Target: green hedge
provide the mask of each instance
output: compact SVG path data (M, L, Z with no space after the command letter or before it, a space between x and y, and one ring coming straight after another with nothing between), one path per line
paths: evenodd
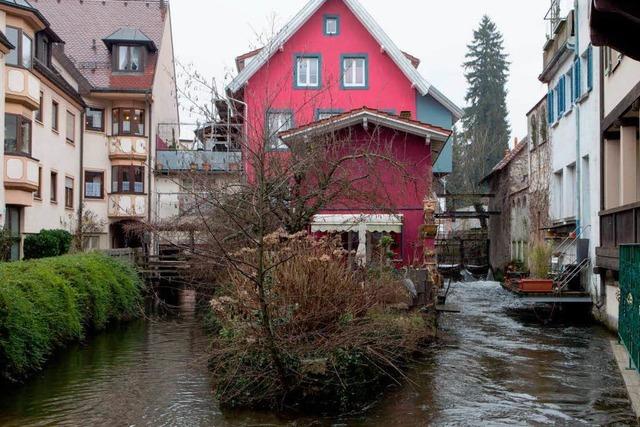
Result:
M67 254L70 249L73 237L68 231L59 229L47 230L42 229L38 234L28 235L24 241L24 259L36 259L59 256Z
M134 269L99 253L92 253L12 263L0 263L0 378L16 380L35 370L41 369L48 356L58 347L70 341L83 339L87 331L104 329L111 320L126 320L139 316L142 312L142 285Z

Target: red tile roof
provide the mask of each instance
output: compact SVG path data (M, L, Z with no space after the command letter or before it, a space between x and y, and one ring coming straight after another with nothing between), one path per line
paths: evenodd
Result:
M432 125L415 120L399 116L375 109L372 109L365 106L364 107L346 112L330 117L303 125L286 131L280 132L280 135L287 137L288 134L298 133L307 129L337 121L350 116L365 112L382 116L407 123L434 132L440 133L447 136L450 136L452 132L451 130Z
M122 28L130 28L142 31L160 49L165 20L169 15L161 7L168 7L166 0L116 0L96 1L61 0L32 0L32 4L47 18L52 28L65 42L64 52L94 89L107 89L140 90L151 89L158 53L147 52L144 72L139 75L129 74L113 74L111 55L102 40Z
M496 173L499 172L503 169L526 147L529 139L525 138L519 142L514 148L507 153L503 159L498 162L487 176L483 178L481 182L485 182L492 176Z

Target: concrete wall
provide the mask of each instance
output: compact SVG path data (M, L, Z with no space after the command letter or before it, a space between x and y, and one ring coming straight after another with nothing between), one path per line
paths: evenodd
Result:
M606 117L640 81L640 62L636 61L631 58L623 56L620 62L610 74L604 76L604 116ZM617 52L613 51L613 56L614 66L617 61Z

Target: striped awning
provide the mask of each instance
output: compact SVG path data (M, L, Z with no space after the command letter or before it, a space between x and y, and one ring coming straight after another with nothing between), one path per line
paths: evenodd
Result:
M361 224L365 226L367 232L391 232L402 233L403 218L403 214L320 214L314 216L311 225L311 231L314 232L358 231Z

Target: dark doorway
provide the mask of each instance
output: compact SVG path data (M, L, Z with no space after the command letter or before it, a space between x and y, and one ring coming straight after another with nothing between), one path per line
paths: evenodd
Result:
M137 221L122 221L111 224L110 227L111 237L113 249L130 248L139 248L143 247L143 243L142 232Z

